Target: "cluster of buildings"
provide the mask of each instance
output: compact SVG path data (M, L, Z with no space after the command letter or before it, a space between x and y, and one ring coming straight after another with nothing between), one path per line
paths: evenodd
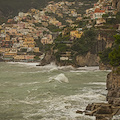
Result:
M34 61L36 58L40 60L42 52L39 49L39 45L37 45L36 41L40 41L43 45L48 44L52 44L54 40L61 32L55 33L51 32L48 28L50 27L48 26L54 26L59 29L64 28L67 26L61 21L57 19L60 18L65 20L72 28L76 27L76 30L74 30L70 31L70 36L71 40L73 40L77 38L80 39L83 33L81 28L77 28L78 25L73 23L76 21L80 21L82 20L84 21L83 17L87 17L90 20L95 20L97 25L107 22L101 17L105 14L107 14L111 15L115 14L115 10L112 7L111 0L98 0L100 1L95 4L94 3L94 7L86 10L86 14L83 16L80 14L78 14L76 8L74 8L76 3L74 2L70 2L66 1L58 2L57 3L53 1L49 2L47 6L43 9L42 10L34 9L34 8L25 13L23 12L19 12L17 16L16 16L12 19L8 19L7 24L3 23L0 27L0 58L1 58L6 61ZM62 35L66 34L65 33L65 28L62 32ZM83 3L79 2L79 6L83 5ZM91 24L86 27L91 28ZM65 55L61 56L64 57L64 56Z
M43 45L48 44L52 44L54 39L56 35L51 32L47 27L50 25L53 25L59 28L65 27L65 25L50 14L54 14L63 19L64 15L68 15L70 17L75 17L76 19L80 19L81 15L77 13L76 9L71 9L68 7L72 7L70 6L75 5L75 2L70 2L64 1L56 3L53 1L52 1L48 3L48 4L45 8L41 10L35 9L34 8L25 13L23 12L19 12L17 16L16 16L12 19L8 19L7 23L2 23L4 24L0 25L0 58L1 58L5 61L34 61L36 57L37 58L40 58L41 54L39 47L36 43L36 40L40 41ZM74 31L73 33L73 31L69 34L71 34L71 37L76 37L80 38L82 34ZM67 17L66 22L68 22L70 24L74 23L73 22L70 18Z
M25 22L19 22L15 24L2 24L0 27L0 55L1 55L3 60L8 61L25 61L33 61L35 56L35 53L40 53L39 49L40 48L36 46L36 44L35 40L39 38L41 35L42 31L39 27L37 31L34 25L35 24L29 24ZM23 57L24 54L24 59Z
M75 22L70 18L75 18L75 20L81 20L82 19L81 14L79 14L74 6L77 4L75 2L71 2L65 1L54 3L56 2L52 1L50 2L49 2L48 6L46 6L45 10L44 8L45 13L51 14L51 13L55 14L59 17L64 19L68 24L71 24ZM55 25L59 24L59 27L62 27L62 24L58 23L57 24L55 23L59 21L56 21L56 18L53 18L49 20L50 24L54 24ZM79 8L82 4L83 5L84 4L80 2L80 4L78 1ZM64 17L65 16L67 17Z
M13 19L8 19L7 23L5 24L4 22L1 26L0 24L0 54L1 58L5 61L35 61L35 57L36 58L40 58L41 54L40 50L39 52L39 47L36 43L36 40L41 41L44 45L44 41L40 40L46 37L47 41L46 43L51 45L53 40L51 32L45 27L40 27L35 25L35 23L37 23L36 19L33 19L32 16L33 12L32 14L33 9L31 9L31 12L26 13L20 12L17 17L16 15ZM35 12L36 11L37 13L37 10L33 11ZM45 31L45 35L44 33ZM37 57L36 56L37 54Z
M86 10L86 12L85 16L90 18L91 20L95 20L96 21L96 25L98 25L102 24L106 22L104 18L103 20L103 15L106 14L110 15L111 16L115 14L116 14L116 12L114 8L112 6L112 0L99 0L95 5L94 3L94 7Z

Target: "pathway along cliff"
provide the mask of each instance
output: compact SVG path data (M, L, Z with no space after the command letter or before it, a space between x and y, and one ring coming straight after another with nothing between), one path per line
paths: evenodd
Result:
M88 115L92 116L96 116L96 120L112 120L112 119L116 120L120 120L120 67L115 67L117 68L113 68L112 72L110 72L107 76L106 86L108 91L106 99L109 102L105 103L95 103L89 104L86 108L85 114ZM82 111L77 111L77 113L82 113Z

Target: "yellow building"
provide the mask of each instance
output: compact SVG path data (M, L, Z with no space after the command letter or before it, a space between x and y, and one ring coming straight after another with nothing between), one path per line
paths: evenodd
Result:
M25 59L25 55L16 55L15 57L14 55L14 60L24 60Z
M10 41L10 36L8 35L6 35L5 39L6 41Z
M1 30L1 33L6 33L6 31L5 30Z
M81 30L81 32L74 30L76 31L71 31L70 34L71 37L80 38L81 38L81 37L83 33Z
M27 37L24 39L23 46L25 47L29 47L34 48L35 46L35 42L33 37Z
M0 29L2 29L2 26L0 24Z
M17 55L17 53L13 53L7 52L3 54L5 55L3 56L13 56Z
M10 50L10 48L0 48L0 53L9 52Z
M39 47L35 47L34 50L34 52L39 52Z

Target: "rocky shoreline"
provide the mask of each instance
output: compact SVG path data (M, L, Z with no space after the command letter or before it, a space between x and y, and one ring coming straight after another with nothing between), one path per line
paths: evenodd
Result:
M106 86L108 91L106 98L107 102L105 103L94 103L90 104L87 106L85 111L76 111L76 113L81 113L79 114L85 113L85 115L94 116L96 117L96 120L112 120L113 116L118 115L120 115L120 67L116 67L118 68L114 68L113 67L112 72L110 72L107 76Z

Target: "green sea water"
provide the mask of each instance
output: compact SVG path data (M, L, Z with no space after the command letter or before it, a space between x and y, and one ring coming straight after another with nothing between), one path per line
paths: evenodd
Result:
M0 65L0 120L95 120L95 118L93 117L77 114L76 113L77 110L85 110L85 108L88 103L97 102L105 102L106 98L107 91L106 90L106 77L109 72L110 71L101 71L96 67L88 67L80 68L76 69L70 66L66 67L59 67L53 64L42 67L38 66L36 66L36 63L5 63L1 62Z

